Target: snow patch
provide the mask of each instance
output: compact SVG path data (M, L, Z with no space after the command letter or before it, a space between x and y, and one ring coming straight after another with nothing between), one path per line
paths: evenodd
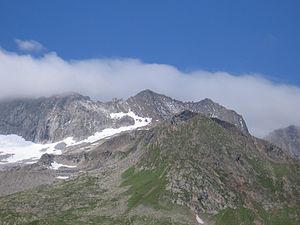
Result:
M55 178L59 179L63 179L64 180L69 179L69 176L58 176Z
M242 129L243 128L244 128L243 120L240 118L239 121Z
M204 224L204 222L196 213L196 219L199 224Z
M117 113L111 113L110 116L112 119L121 119L123 117L127 115L127 113L121 112Z
M212 113L210 117L213 118L217 118L217 115L213 113Z
M50 169L58 170L60 167L74 168L77 166L73 166L62 164L60 164L54 161L55 162L51 163Z

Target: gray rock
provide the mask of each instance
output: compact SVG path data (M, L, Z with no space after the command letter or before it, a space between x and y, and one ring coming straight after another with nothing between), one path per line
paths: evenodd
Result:
M27 99L21 99L5 101L0 102L0 134L16 134L21 136L27 140L35 142L51 142L58 141L71 136L77 139L83 139L91 135L108 127L119 127L134 122L127 119L117 121L110 118L109 114L114 111L114 109L102 103L92 101L87 97L76 94L68 94L70 95L54 96L49 98Z
M125 101L116 99L106 103L97 101L93 101L88 97L73 93L62 95L53 96L48 98L3 100L0 103L0 134L16 134L30 141L41 143L59 141L67 137L73 137L79 141L89 136L106 128L117 128L134 124L134 120L127 116L120 119L111 119L110 113L133 111L136 114L143 117L150 117L154 123L168 119L184 110L189 110L196 113L201 113L210 117L215 117L233 124L245 133L249 133L242 117L235 112L224 107L208 99L195 103L178 101L166 96L153 92L149 90L145 90L130 98Z
M49 154L45 153L47 154L43 154L40 159L39 158L38 164L45 166L51 166L51 165L54 161L54 155L50 154Z
M241 115L237 114L235 111L226 109L226 108L216 103L209 99L205 99L201 101L197 102L182 102L171 98L164 95L158 94L150 90L145 90L130 98L123 104L126 109L130 109L140 115L153 118L155 120L161 120L170 119L174 115L186 110L197 113L203 114L209 117L217 118L235 125L237 127L244 133L249 133L245 122Z
M286 151L297 158L300 159L300 127L295 126L291 125L291 126L273 131L269 135L265 137L265 139L279 147Z

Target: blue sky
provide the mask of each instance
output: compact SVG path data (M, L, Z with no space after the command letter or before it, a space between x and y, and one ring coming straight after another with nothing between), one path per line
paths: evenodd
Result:
M169 0L149 1L133 0L83 1L69 0L33 1L0 0L0 46L9 51L17 51L14 39L35 40L43 44L48 51L54 51L64 59L115 58L136 58L148 63L159 63L172 65L184 71L192 71L198 69L210 71L225 71L233 74L252 73L258 73L275 82L300 86L300 1L294 0L218 0L183 0L173 1Z
M252 134L262 137L272 130L293 124L300 126L300 83L300 0L184 0L111 0L107 1L95 0L82 1L76 0L34 0L0 0L0 98L15 97L38 97L74 91L89 96L94 100L107 101L114 97L127 98L147 88L180 100L189 101L197 101L208 98L242 114Z

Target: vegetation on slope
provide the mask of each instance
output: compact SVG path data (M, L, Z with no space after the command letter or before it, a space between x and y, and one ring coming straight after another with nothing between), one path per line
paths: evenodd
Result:
M122 171L110 171L103 173L96 172L79 176L75 179L59 183L53 186L46 186L0 198L0 222L4 221L8 224L145 224L196 224L195 214L199 214L208 224L225 225L258 224L273 225L286 224L290 225L299 224L299 164L289 160L277 149L248 135L242 133L228 124L221 124L211 119L198 115L185 122L176 121L172 123L167 122L148 131L144 138L137 138L138 141L123 160L136 155L141 156L137 163L129 163Z
M134 167L131 167L123 173L123 178L125 178L121 186L131 186L126 193L132 196L128 200L129 210L135 207L139 204L143 204L152 207L156 209L163 207L160 202L160 197L165 190L166 181L164 172L162 169L158 170L147 170L135 171Z
M243 207L234 209L230 208L225 209L221 211L216 215L212 217L216 224L217 225L236 225L234 224L252 225L258 223L258 224L273 225L298 225L300 221L300 206L294 208L286 207L274 210L268 212L261 207L251 210Z
M248 135L244 135L233 127L225 123L221 124L200 115L186 122L171 124L157 128L157 132L150 145L141 165L153 169L162 164L168 168L167 179L167 189L173 193L172 201L182 205L186 205L197 213L213 213L217 211L217 216L212 216L214 222L218 224L252 224L259 221L263 224L276 224L276 214L279 222L284 220L293 224L299 222L299 214L295 213L299 204L299 179L300 173L299 164L291 160L277 148ZM283 211L295 212L282 217L278 217ZM259 201L260 208L256 207Z
M63 182L53 186L41 187L30 191L13 194L12 195L0 198L0 224L46 224L69 225L74 224L83 225L87 224L128 225L134 224L139 225L147 224L169 225L167 224L184 225L189 224L186 222L180 222L173 219L169 216L161 217L157 217L148 215L130 215L128 211L139 204L146 204L150 207L156 207L160 206L158 200L159 190L163 190L164 180L159 178L162 174L157 171L141 171L130 175L127 173L122 174L125 179L122 186L133 185L128 191L125 191L126 196L132 194L127 203L127 198L123 198L123 192L112 187L112 191L108 190L106 185L102 182L103 176L89 174L80 176L74 180ZM143 184L138 184L140 180Z

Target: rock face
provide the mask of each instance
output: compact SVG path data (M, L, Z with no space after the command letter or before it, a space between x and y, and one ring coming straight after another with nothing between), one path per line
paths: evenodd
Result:
M158 94L150 90L144 90L135 96L128 99L124 105L131 108L135 112L144 116L150 117L157 120L168 119L184 110L188 110L196 113L200 113L209 117L217 118L221 120L226 121L233 124L240 129L243 133L249 133L245 122L241 115L237 114L235 111L226 109L226 108L216 103L209 99L205 99L201 101L197 102L182 102L171 98L164 95Z
M245 133L249 133L242 117L235 112L224 107L208 99L196 103L188 102L182 102L160 94L158 94L149 90L145 90L130 98L125 101L119 100L115 100L105 103L93 101L89 98L75 93L50 97L49 98L27 99L5 100L0 102L0 134L16 134L21 136L27 140L41 143L59 141L67 137L73 137L77 139L83 139L93 134L106 128L114 128L122 126L126 126L134 124L133 118L127 117L120 119L114 119L110 117L111 113L132 111L136 114L142 117L149 117L156 121L161 121L166 119L170 119L173 115L185 110L203 114L210 117L214 117L228 122L233 124Z
M300 127L294 126L292 125L286 128L278 129L270 133L265 139L285 150L297 158L300 159Z
M78 139L82 139L96 132L108 127L113 127L124 126L135 122L130 118L120 120L116 121L110 117L110 113L116 111L112 106L108 106L102 103L92 101L89 97L85 97L77 94L69 94L64 96L54 96L50 98L28 99L24 99L9 101L2 101L0 104L0 134L16 134L21 136L27 140L35 142L55 142L71 136Z

